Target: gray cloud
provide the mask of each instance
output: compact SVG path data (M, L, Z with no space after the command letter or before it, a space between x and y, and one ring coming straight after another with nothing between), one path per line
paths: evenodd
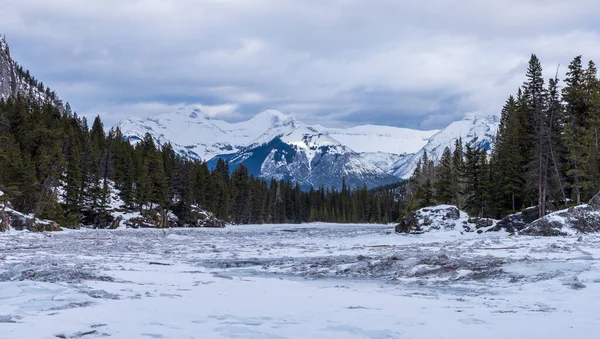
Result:
M0 8L3 33L7 34L13 56L35 75L53 88L79 112L89 116L101 113L107 126L131 115L142 116L166 112L181 105L203 106L217 116L230 120L241 120L263 109L280 109L306 122L340 126L368 123L424 128L438 128L467 114L497 114L504 100L522 83L527 60L533 51L543 60L547 76L553 75L558 64L564 68L576 54L597 60L600 55L600 38L595 17L600 7L595 1L519 0L460 1L456 0L406 1L384 0L326 0L148 0L144 1L96 0L5 0Z

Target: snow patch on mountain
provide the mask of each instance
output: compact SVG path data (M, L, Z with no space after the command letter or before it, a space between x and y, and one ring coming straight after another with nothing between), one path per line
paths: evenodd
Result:
M452 150L454 150L455 142L458 138L462 138L464 144L468 144L490 150L495 139L499 125L499 117L495 116L482 117L472 116L468 116L462 120L454 122L442 130L432 136L424 147L409 157L404 158L393 165L393 174L397 177L406 179L410 177L416 167L417 162L421 159L425 151L427 151L429 158L438 161L447 145Z
M399 128L388 126L366 125L343 129L327 128L320 126L318 129L329 136L347 146L353 150L360 153L379 152L398 155L405 154L409 154L417 152L426 145L430 137L441 131L438 130L423 131L404 128Z

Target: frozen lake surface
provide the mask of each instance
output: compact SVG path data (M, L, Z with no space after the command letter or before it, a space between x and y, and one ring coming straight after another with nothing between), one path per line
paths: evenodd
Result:
M306 224L233 226L224 229L112 230L86 230L44 234L21 232L0 235L0 338L397 338L597 338L600 321L600 236L592 235L552 238L510 236L504 233L482 235L439 232L420 235L395 235L392 226L366 225Z

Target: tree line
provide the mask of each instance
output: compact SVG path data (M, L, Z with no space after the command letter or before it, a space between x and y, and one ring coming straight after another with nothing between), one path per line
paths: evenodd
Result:
M525 76L526 80L514 95L509 96L501 110L501 117L494 148L491 153L477 146L477 141L470 141L463 145L462 140L457 140L453 151L447 146L439 161L435 162L425 153L409 181L408 210L434 204L454 204L477 216L498 218L531 206L537 206L540 217L551 211L588 201L600 188L600 85L595 64L590 60L584 68L581 56L576 56L569 65L562 86L558 78L558 69L555 76L545 81L540 61L534 53L530 58Z
M295 223L315 221L332 222L362 222L385 223L399 219L400 202L392 190L351 189L344 183L341 191L321 186L304 192L299 185L283 180L256 178L243 165L231 170L225 161L220 160L211 172L206 162L191 160L176 153L170 144L158 145L148 133L141 141L133 143L126 139L117 127L106 131L100 117L96 117L90 127L85 117L78 116L67 103L63 109L48 101L41 102L34 97L19 95L0 101L0 188L15 209L42 218L54 220L65 226L97 225L110 216L111 210L173 212L180 220L192 222L194 208L208 210L222 220L238 224L259 223ZM121 206L115 206L116 201L122 201Z

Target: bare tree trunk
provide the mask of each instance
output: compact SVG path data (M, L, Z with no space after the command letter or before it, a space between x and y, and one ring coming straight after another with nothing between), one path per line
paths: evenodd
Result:
M515 211L516 210L515 201L515 193L513 192L511 193L512 201L512 211Z
M45 194L51 185L54 181L54 177L50 174L44 181L42 184L42 189L41 189L37 204L36 209L34 213L34 218L35 218L40 214L42 206L43 199Z

